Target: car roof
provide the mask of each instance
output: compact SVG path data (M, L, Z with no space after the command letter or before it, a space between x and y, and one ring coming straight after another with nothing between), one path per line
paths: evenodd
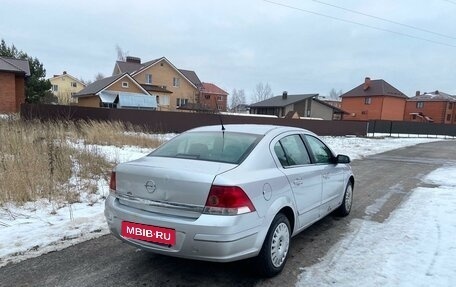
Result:
M299 130L303 132L312 133L307 130L301 128L286 126L270 125L248 124L228 124L224 126L226 132L234 132L247 133L254 134L265 135L272 131L279 133L288 131L293 130ZM222 131L222 125L213 125L211 126L205 126L192 129L190 132L211 131Z

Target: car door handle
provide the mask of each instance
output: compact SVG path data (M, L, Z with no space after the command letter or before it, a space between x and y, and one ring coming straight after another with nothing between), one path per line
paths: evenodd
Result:
M322 175L323 179L329 179L330 175L329 177L329 173L325 173L323 174Z
M298 186L303 184L303 180L301 179L295 179L293 182L294 185Z

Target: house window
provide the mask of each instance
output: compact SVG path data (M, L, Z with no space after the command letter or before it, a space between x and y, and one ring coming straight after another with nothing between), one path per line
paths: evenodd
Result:
M448 105L448 109L451 110L453 107L453 103L449 103Z
M371 97L365 97L365 102L364 100L365 105L370 105L372 101Z
M184 106L188 104L188 99L178 98L177 97L176 105L177 107Z
M205 99L209 100L210 99L210 95L205 95Z
M145 76L145 80L146 84L152 84L152 74L146 74Z
M221 96L217 96L217 101L223 101L223 97Z
M416 104L416 108L420 109L424 107L424 102L417 102Z
M129 87L129 83L127 82L122 82L122 87L124 88L128 88Z
M58 85L52 85L52 91L53 91L57 92L58 90Z
M180 78L174 77L173 80L173 87L179 87L180 85Z
M77 83L75 82L71 82L71 87L77 88L75 87L77 87Z
M164 106L169 105L170 103L170 97L168 95L164 95L158 96L158 95L156 96L157 104Z
M446 119L447 121L451 121L452 114L451 116L451 114L447 114L447 118Z

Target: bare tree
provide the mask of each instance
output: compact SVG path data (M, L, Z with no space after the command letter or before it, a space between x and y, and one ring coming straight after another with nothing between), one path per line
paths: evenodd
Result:
M267 82L264 86L262 82L261 82L256 85L253 96L253 100L255 103L258 102L271 98L273 95L271 88Z
M342 89L337 92L334 88L332 88L329 93L329 99L332 99L339 100L339 98L343 93Z
M94 76L94 80L93 81L91 80L86 80L81 77L79 80L84 84L87 86L93 83L94 82L105 78L104 74L103 74L100 72L99 72Z
M117 55L117 60L120 61L126 61L126 57L128 56L128 51L124 51L117 43L115 47Z
M98 72L95 76L95 81L101 80L102 79L106 77L100 72Z
M236 112L238 108L239 105L244 104L246 103L246 99L244 90L242 89L239 90L235 89L234 88L231 94L231 100L230 107L231 111Z
M246 104L246 98L245 94L244 89L240 89L238 92L238 96L240 104Z
M90 80L86 80L81 77L79 79L80 83L81 82L85 85L87 86L91 84L92 83L94 82Z

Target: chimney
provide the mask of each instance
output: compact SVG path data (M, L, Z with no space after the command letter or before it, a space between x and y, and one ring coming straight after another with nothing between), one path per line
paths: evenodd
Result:
M288 99L287 98L287 91L283 91L282 98L284 100Z
M437 89L435 92L436 95L439 95L439 91Z
M365 91L370 87L371 81L370 77L365 77L365 80L363 90Z
M416 91L415 96L419 96L420 95L420 91L418 91L420 90Z
M66 75L68 73L65 71L63 71L63 75Z
M139 57L127 56L126 58L126 62L141 64L141 59Z

